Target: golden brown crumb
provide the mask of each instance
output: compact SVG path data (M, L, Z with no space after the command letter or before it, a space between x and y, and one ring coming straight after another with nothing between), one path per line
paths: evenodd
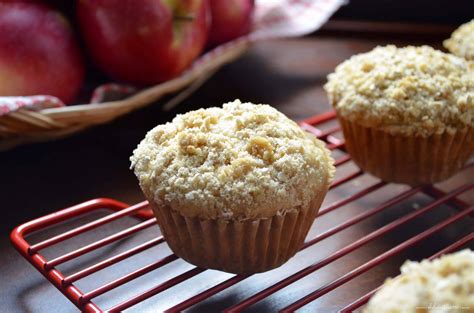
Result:
M468 313L474 312L474 252L467 249L459 252L443 256L432 261L424 260L419 263L408 261L402 266L400 275L393 279L388 279L381 288L372 298L363 313L413 313L424 312L429 313L433 312Z
M333 74L328 75L328 82L325 86L329 99L340 115L368 127L375 127L395 133L417 134L426 136L435 133L440 133L474 126L474 72L470 69L467 61L458 57L435 50L429 46L397 48L391 45L384 47L378 47L367 53L360 54L352 57L338 66Z
M458 56L463 57L468 60L474 60L474 19L462 25L458 28L452 33L451 37L443 42L444 47L454 54Z
M220 108L201 109L177 116L171 123L160 125L150 131L131 156L132 165L147 198L152 199L159 205L166 205L186 216L197 216L205 218L244 218L267 217L303 206L307 206L318 191L324 189L332 178L334 170L333 161L323 143L304 131L294 122L270 106L244 103L237 100Z

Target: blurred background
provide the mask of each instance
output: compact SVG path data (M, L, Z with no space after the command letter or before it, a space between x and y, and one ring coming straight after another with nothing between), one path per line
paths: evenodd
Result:
M415 0L411 1L405 0L400 1L380 0L357 0L348 2L348 5L344 6L334 15L334 19L366 20L379 21L404 22L429 23L438 23L455 25L464 23L473 18L474 8L474 2L467 0L438 0L434 1L426 0Z

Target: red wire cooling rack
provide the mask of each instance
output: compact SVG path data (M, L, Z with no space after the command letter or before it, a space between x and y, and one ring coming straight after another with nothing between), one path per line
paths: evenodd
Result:
M91 265L66 276L58 266L113 243L137 235L156 223L144 202L132 206L110 199L95 199L31 221L15 228L11 234L11 240L18 251L59 290L82 311L91 312L101 312L105 311L118 312L130 308L151 297L159 294L205 272L205 269L194 267L131 297L118 299L117 304L107 308L101 308L93 300L142 276L175 261L179 258L172 254L127 273L88 292L81 291L77 286L77 281L96 275L102 270L142 253L148 253L159 245L164 243L164 239L159 236L103 260L98 260ZM300 308L320 298L407 249L421 243L434 234L461 220L474 219L474 206L460 200L458 196L474 189L474 182L470 181L448 192L443 191L433 186L424 186L408 188L383 202L358 214L350 216L335 226L324 229L318 234L307 240L302 248L304 250L332 237L345 230L405 201L416 194L427 194L431 200L427 204L407 212L326 256L316 256L311 264L282 277L273 277L273 271L259 275L270 280L271 284L226 308L226 312L239 312L263 300L284 288L295 283L318 271L323 271L329 265L369 243L406 225L423 214L441 206L449 207L454 212L431 226L353 269L322 285L315 283L314 290L285 306L281 311L290 312ZM139 217L140 222L130 227L56 257L48 259L40 252L43 250L127 216ZM344 141L336 135L341 130L335 121L335 112L329 112L308 119L300 123L303 128L326 142L331 150L338 151L341 156L337 158L336 164L338 168L349 162L350 158L344 151ZM33 244L29 243L26 236L54 225L68 222L85 214L104 208L114 212ZM183 311L251 277L232 275L231 277L195 293L166 310L169 312ZM340 208L353 204L357 201L386 186L392 186L384 182L378 181L374 184L344 196L337 196L335 201L322 207L318 218L331 212L337 213ZM437 248L435 253L431 258L468 246L472 246L474 235L472 228L458 238L451 240L447 246ZM358 170L342 177L338 177L333 183L328 198L337 187L349 184L362 175L362 171ZM341 312L350 312L364 305L375 291L375 289L342 308ZM470 221L466 224L472 227L473 223ZM299 253L294 258L301 258Z

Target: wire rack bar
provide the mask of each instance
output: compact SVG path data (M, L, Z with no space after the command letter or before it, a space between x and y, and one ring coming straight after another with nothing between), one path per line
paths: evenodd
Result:
M147 299L152 296L157 294L178 284L203 272L206 269L198 268L194 268L182 274L159 285L150 289L139 295L129 299L116 306L111 308L106 311L110 312L120 312L138 303Z
M418 192L420 188L413 188L402 193L388 201L372 209L362 213L322 233L318 235L314 238L306 242L303 247L305 248L312 245L341 231L353 225L374 215L402 201L410 197Z
M90 252L113 242L124 238L149 227L156 224L156 218L152 218L132 227L123 230L100 240L92 243L63 255L56 258L50 261L46 262L45 269L48 270L56 266L75 258Z
M444 197L438 199L426 206L397 219L341 249L329 256L312 265L307 267L284 279L237 304L227 309L225 312L238 312L251 305L261 300L308 275L325 266L371 241L385 234L403 224L410 221L450 199L474 187L474 184L470 184L459 187Z
M462 247L472 241L474 241L474 233L472 233L462 238L440 251L428 258L431 260L439 257L447 253L449 253Z
M443 196L447 193L433 186L426 186L422 189L425 194L434 198L438 198ZM454 207L461 210L469 207L469 204L462 200L458 198L454 198L450 200L449 199L449 204ZM474 165L474 163L471 163L470 166Z
M327 146L327 147L329 150L333 150L338 149L344 146L345 142L343 141L339 141L339 139L337 143L329 143ZM328 136L328 140L329 142L329 138L332 136Z
M330 135L328 136L327 136L326 140L329 144L338 145L338 147L344 145L345 141L344 139L340 139L331 135Z
M418 243L438 231L459 220L474 211L474 206L466 210L462 211L440 223L407 240L378 256L374 258L350 272L344 275L304 297L283 309L281 312L292 312L315 300L343 284L349 281L383 262L389 258Z
M337 180L336 180L330 185L330 189L332 189L337 187L349 181L362 175L363 175L363 171L359 170L355 172Z
M334 164L336 167L346 163L350 161L351 160L350 156L346 155L336 160Z
M148 206L148 201L144 201L135 205L108 215L83 225L79 227L75 228L53 237L31 246L30 249L30 253L38 252L39 250L43 249L60 242L78 235L85 232L93 229L105 224L136 212L143 209Z
M233 286L249 277L250 276L236 275L202 292L201 292L194 296L172 307L165 310L164 312L167 313L176 312L180 312L220 292Z
M173 254L172 254L162 259L152 263L132 272L117 279L113 281L99 287L83 295L80 300L83 303L101 295L128 282L148 273L165 265L179 258Z
M312 125L316 125L321 124L325 122L329 121L335 118L336 117L336 113L334 110L330 110L332 111L325 112L321 114L313 116L309 118L302 120L301 123L304 123Z
M300 123L300 127L305 130L314 134L317 138L322 139L341 130L341 128L339 125L328 129L323 131L309 124L302 122L304 123Z
M109 258L86 268L80 271L70 275L63 279L63 285L69 284L73 282L88 276L100 270L117 263L134 255L144 251L161 243L164 242L164 238L161 235L140 245L136 247L123 252L115 256Z
M335 202L328 206L322 209L318 212L318 216L321 216L326 214L330 212L351 202L361 198L381 188L387 184L384 182L378 182L365 189L362 190L345 198Z

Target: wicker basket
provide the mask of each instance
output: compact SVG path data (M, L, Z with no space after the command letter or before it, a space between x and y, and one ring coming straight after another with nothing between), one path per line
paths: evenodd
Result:
M301 36L315 31L343 4L345 0L308 0L300 1L278 0L269 1L265 0L256 0L252 32L246 36L217 47L202 56L194 62L190 69L177 78L140 91L123 99L123 93L118 101L103 101L86 104L38 109L38 105L31 105L27 108L21 105L14 105L13 109L6 107L4 111L0 102L0 121L0 151L9 149L21 144L52 140L69 135L95 125L108 122L127 113L150 104L167 94L179 92L172 100L164 105L164 109L168 109L181 101L195 90L223 65L237 58L246 51L252 42L264 39ZM60 101L52 96L40 96L43 102L48 102L45 98ZM35 101L34 97L26 97L29 102Z
M35 111L23 108L5 115L0 116L0 150L6 150L21 144L51 140L60 138L82 130L91 126L108 122L129 112L153 103L165 95L181 91L165 107L169 107L183 99L198 87L218 69L225 64L237 58L246 51L250 42L242 40L213 50L199 59L190 69L177 78L140 91L132 96L122 100L51 108Z

